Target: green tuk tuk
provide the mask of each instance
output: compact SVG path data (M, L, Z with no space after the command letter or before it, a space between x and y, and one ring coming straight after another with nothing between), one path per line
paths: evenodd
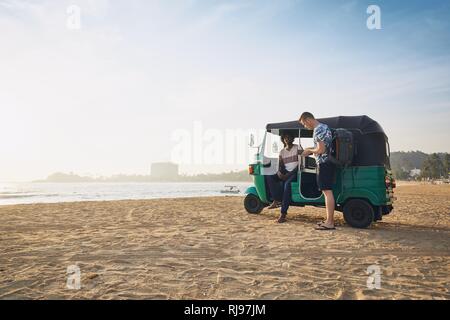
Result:
M338 117L316 119L320 122L329 126L333 132L337 130L345 130L353 136L352 143L353 153L351 159L344 165L337 165L333 188L336 205L335 209L343 213L344 219L350 226L358 228L367 228L372 222L381 220L383 215L389 214L393 208L395 182L390 167L390 153L388 139L381 126L375 121L367 116L340 116ZM278 170L278 155L280 148L280 136L287 132L296 138L295 144L312 144L313 131L305 128L297 121L268 124L262 143L258 146L254 162L249 165L249 174L253 176L254 186L249 187L246 191L244 206L247 212L254 214L260 213L265 206L269 205L272 200L265 177L275 174ZM325 207L324 195L317 189L316 174L316 162L314 157L305 157L299 156L299 164L297 181L291 183L291 206L302 206L309 205L319 207ZM253 136L250 141L255 141Z

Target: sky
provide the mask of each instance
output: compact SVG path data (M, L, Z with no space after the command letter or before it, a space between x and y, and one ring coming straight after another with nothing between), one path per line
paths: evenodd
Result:
M310 111L318 117L365 114L378 121L388 135L391 151L449 152L450 126L450 1L440 1L385 1L227 0L141 0L120 1L116 0L0 0L0 181L27 181L44 178L53 172L73 172L84 175L149 174L151 162L178 160L174 155L190 140L191 157L179 165L181 173L217 172L246 168L245 161L226 162L223 155L210 162L195 157L215 148L233 152L224 147L226 132L264 129L266 123L296 120L303 111ZM380 29L368 29L368 5L377 5L380 10ZM238 153L248 146L241 143L230 148Z

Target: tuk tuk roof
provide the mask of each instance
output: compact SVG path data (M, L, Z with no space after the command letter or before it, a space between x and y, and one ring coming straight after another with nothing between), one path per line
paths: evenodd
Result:
M385 134L383 129L376 121L365 115L360 116L343 116L324 118L317 119L318 121L327 125L331 128L340 128L357 130L361 132L361 134L378 133ZM298 120L294 121L285 122L277 123L273 123L267 124L266 129L268 132L274 129L301 130L299 129L307 130L304 126L300 124Z

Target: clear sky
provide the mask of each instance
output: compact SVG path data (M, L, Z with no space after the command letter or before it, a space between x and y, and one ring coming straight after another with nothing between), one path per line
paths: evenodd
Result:
M239 1L189 0L132 1L106 0L0 0L0 182L39 179L57 171L104 175L119 173L148 174L151 162L172 160L173 132L180 129L193 130L194 121L200 121L204 128L217 130L263 128L266 123L294 120L306 109L319 117L366 114L379 121L390 138L391 150L421 150L425 152L449 152L450 126L450 1L393 0L389 1L345 1L243 0ZM370 4L379 5L381 12L381 30L368 30L366 21L370 14L365 11ZM182 165L181 172L217 172L240 166L211 165ZM67 28L67 21L74 17L69 5L80 7L80 29Z

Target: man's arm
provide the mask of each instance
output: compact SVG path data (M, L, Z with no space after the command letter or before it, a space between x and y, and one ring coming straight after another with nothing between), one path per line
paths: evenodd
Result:
M281 156L280 154L279 159L279 169L276 174L280 180L285 180L287 169L286 171L285 165Z
M323 154L325 151L325 146L324 142L319 140L316 147L314 148L306 148L303 153L302 156L307 156L313 154Z
M280 154L279 159L279 165L278 172L283 173L286 171L284 161L283 163L283 159Z

